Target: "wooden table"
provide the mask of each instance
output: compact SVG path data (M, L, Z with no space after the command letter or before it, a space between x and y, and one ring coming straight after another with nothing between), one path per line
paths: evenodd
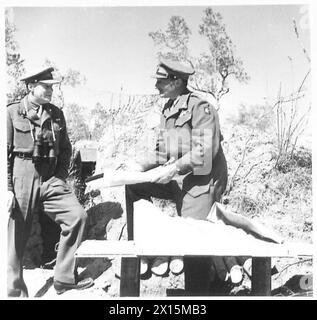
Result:
M229 250L218 247L203 247L199 250L191 251L195 248L184 248L181 244L176 242L171 246L151 247L151 244L138 244L134 241L89 240L85 240L75 253L76 258L102 258L112 256L121 256L120 297L134 297L140 295L140 258L154 256L183 256L185 263L185 295L202 296L208 295L208 274L211 270L207 267L206 258L214 256L248 256L252 258L252 295L257 296L269 296L271 293L271 257L292 257L313 256L313 245L307 244L295 243L276 245L271 248L269 253L267 249L233 248Z

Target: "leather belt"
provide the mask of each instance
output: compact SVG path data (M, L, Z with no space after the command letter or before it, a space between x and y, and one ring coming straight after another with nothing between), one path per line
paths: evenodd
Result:
M31 153L15 152L14 151L14 156L18 157L19 158L30 160L32 160L33 154Z

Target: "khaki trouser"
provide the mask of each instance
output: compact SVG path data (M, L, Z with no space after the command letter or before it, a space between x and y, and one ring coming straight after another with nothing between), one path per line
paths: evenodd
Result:
M60 225L61 231L54 275L54 280L69 283L75 283L75 259L74 254L81 241L87 216L71 189L64 181L53 176L44 182L42 176L38 171L34 169L34 165L31 160L16 158L14 159L13 174L13 181L15 196L16 200L8 224L8 267L7 284L8 296L17 297L27 297L28 293L27 288L23 279L23 272L22 263L25 247L31 231L33 214L39 210L41 210L53 220Z
M213 185L206 186L206 188L202 188L200 193L195 196L180 189L179 185L174 181L172 181L167 184L143 183L131 185L127 185L125 190L126 200L128 239L130 240L134 240L133 229L133 203L138 200L145 199L150 201L152 197L175 201L178 215L184 217L189 217L194 219L205 220L209 213L215 201L220 201L221 194L222 189L219 189ZM184 267L191 278L195 271L204 268L208 274L210 280L214 279L215 277L221 281L225 280L228 271L230 271L231 267L237 264L243 264L246 258L241 258L241 262L234 257L227 257L213 256L212 258L198 257L186 257L184 260ZM210 282L206 281L205 285L208 286ZM212 274L214 270L217 274ZM164 237L164 231L161 236Z
M213 185L209 185L203 186L200 193L195 195L180 189L180 188L176 181L172 181L167 184L147 183L143 183L126 186L126 195L127 215L133 215L133 202L134 202L140 199L145 199L149 200L153 197L161 199L172 200L176 203L176 208L179 216L186 217L190 217L194 219L205 220L214 202L219 200Z

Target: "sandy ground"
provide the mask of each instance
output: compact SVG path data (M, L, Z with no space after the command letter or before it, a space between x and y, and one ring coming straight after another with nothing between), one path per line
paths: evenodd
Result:
M93 287L83 290L70 290L58 296L53 287L53 277L54 271L51 269L45 269L37 268L24 270L24 276L29 292L29 297L34 299L57 300L79 300L118 299L119 295L120 282L119 277L120 271L120 260L118 257L112 260L106 259L91 259L86 266L78 269L80 275L85 275L93 277L95 282ZM272 264L274 264L279 272L272 276L272 291L276 296L280 296L300 294L304 296L311 294L312 286L312 282L311 277L313 270L311 261L303 261L307 259L289 258L281 258L277 259L272 259ZM152 274L149 278L141 280L140 287L140 298L161 298L172 297L175 299L182 299L182 295L184 288L184 274L174 275L170 272L167 276L163 277L156 276ZM251 286L251 282L245 273L243 282L238 286L232 289L231 295L249 295ZM305 287L301 289L298 287L300 283ZM292 282L287 285L287 281Z

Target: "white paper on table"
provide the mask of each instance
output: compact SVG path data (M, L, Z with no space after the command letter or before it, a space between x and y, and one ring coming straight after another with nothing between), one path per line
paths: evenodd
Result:
M102 178L90 181L86 183L86 188L85 192L88 193L94 190L99 190L104 188L115 187L119 186L139 183L150 182L151 180L152 172L151 170L146 172L129 171L106 169Z

